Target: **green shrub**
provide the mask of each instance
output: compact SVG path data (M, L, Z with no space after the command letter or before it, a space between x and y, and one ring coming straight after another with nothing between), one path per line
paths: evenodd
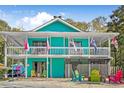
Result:
M0 69L0 79L3 79L4 78L4 74L7 73L8 73L8 69L4 68L5 69Z
M95 69L94 68L91 72L91 81L94 82L100 82L100 75L99 70Z

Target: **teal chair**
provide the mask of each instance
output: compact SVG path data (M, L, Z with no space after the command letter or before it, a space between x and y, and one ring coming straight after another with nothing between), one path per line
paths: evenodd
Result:
M73 71L72 69L72 81L80 81L84 80L84 75L80 74L78 70Z
M73 71L72 69L72 81L81 81L82 80L78 70Z

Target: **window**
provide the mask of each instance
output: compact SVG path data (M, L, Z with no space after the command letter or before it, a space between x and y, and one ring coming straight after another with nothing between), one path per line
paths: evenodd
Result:
M81 47L81 42L74 42L76 46L77 47Z
M45 46L47 46L47 42L45 41L33 41L33 46L47 47Z
M81 42L77 41L79 42L75 41L74 42L76 47L81 47L81 45L82 47ZM70 43L70 47L73 47L73 45L74 44Z
M32 54L46 54L47 52L45 48L33 48L32 50ZM32 46L39 47L46 47L47 45L47 41L33 41L33 42Z

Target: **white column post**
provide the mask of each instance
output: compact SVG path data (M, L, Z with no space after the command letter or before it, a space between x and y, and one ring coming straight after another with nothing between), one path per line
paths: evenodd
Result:
M64 55L66 50L65 45L65 36L64 39L64 43L63 41L64 49Z
M7 66L7 44L6 46L7 40L7 36L5 36L4 49L4 55L5 53L4 58L4 62L5 60L4 65L6 68Z
M70 64L68 62L68 79L70 76Z
M52 79L52 59L50 57L50 76ZM50 37L50 47L51 45L51 35ZM51 54L51 47L50 49L50 56Z
M27 51L26 53L25 64L25 78L27 78Z
M48 58L49 50L47 48L47 79L48 77L48 65L49 67ZM48 36L47 38L47 43L48 41Z
M52 79L52 59L50 57L50 76Z
M13 61L14 61L12 57L12 79L13 77Z
M49 65L48 60L48 55L47 58L47 79L48 77L48 63Z
M90 61L89 59L89 78L90 76L91 68Z
M68 36L68 55L70 55L70 40Z
M69 54L68 52L68 59L70 56L70 37L69 39L70 35L68 38L68 50ZM68 75L67 73L68 77L67 75L68 79L70 76L70 70L69 61L67 65L68 69Z
M89 57L88 56L89 61L88 59L89 65L89 77L91 72L91 71L90 58L90 37L88 37L88 47L89 51L88 49L89 55L88 53Z
M88 47L89 51L88 49L89 55L89 59L90 57L90 37L88 37Z
M25 78L27 78L27 50L26 52L25 63ZM26 35L26 39L28 42L27 38L28 40L27 33Z
M108 48L109 55L108 53L109 57L111 57L111 42L109 38L108 41L108 46L109 50Z
M109 49L108 50L109 54L108 55L110 59L111 55L111 41L109 37L108 42L108 47ZM110 62L112 61L109 61L108 64L108 75L112 74L111 73L111 66Z

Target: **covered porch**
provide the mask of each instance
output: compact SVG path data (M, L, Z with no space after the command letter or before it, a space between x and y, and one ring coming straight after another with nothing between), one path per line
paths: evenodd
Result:
M69 78L72 77L72 70L75 66L79 72L79 74L84 76L88 78L89 76L90 78L91 71L94 69L96 69L100 71L100 75L103 77L105 77L109 75L110 75L110 60L112 59L100 58L91 58L93 57L86 59L88 58L83 58L79 57L78 59L78 57L74 58L73 57L71 58L66 58L65 61L65 77Z

